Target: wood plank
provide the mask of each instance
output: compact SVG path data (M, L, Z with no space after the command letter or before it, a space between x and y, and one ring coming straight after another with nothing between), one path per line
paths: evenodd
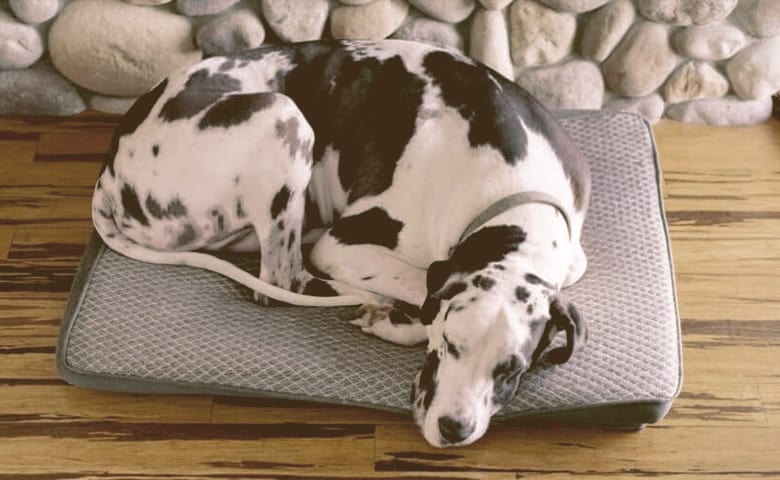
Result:
M717 347L708 345L699 347L689 344L687 336L684 342L684 364L685 378L694 379L698 382L712 384L743 383L780 383L780 362L778 362L777 347L773 346L762 347L738 345Z
M83 253L92 231L91 223L83 222L66 227L44 225L35 225L21 226L17 228L13 244L7 258L16 260L49 259L80 259Z
M774 320L780 318L780 289L774 272L766 272L761 275L741 275L735 271L731 276L715 274L682 273L676 274L676 279L680 311L683 318L694 318L706 320L717 320L725 318L736 320Z
M411 421L411 415L399 414L364 408L323 404L312 402L299 402L283 399L256 399L232 397L214 397L212 413L212 421L218 423L241 423L248 424L276 422L317 422L362 424L385 423L407 423Z
M35 134L48 133L69 133L75 136L81 135L83 132L98 129L111 129L115 128L121 117L116 115L107 114L89 110L76 115L60 117L26 116L0 116L0 130L8 135L13 134L18 138L35 138Z
M12 474L4 475L0 465L0 480L147 480L152 479L199 480L219 478L225 478L237 480L263 479L306 480L354 480L377 479L396 480L400 479L431 480L512 480L519 478L513 473L487 473L439 472L421 475L419 473L395 472L390 473L369 471L352 474L324 472L308 469L304 469L279 473L266 473L262 470L255 472L249 467L239 474L203 474L193 475L171 474L136 475L123 473L117 474L106 473L94 474L87 473L49 474ZM726 479L732 478L726 475Z
M96 161L101 162L105 160L106 154L110 149L111 140L113 136L113 128L88 129L75 135L69 132L45 132L41 134L35 159L36 162L49 161L55 161L59 162L66 161Z
M749 427L768 426L764 406L757 384L725 383L696 383L686 382L683 386L683 390L675 401L671 410L661 424L666 427L675 426L726 426L738 428Z
M60 380L56 367L55 356L55 347L48 347L41 350L14 352L9 352L0 356L0 384L10 379Z
M185 396L137 395L89 390L66 385L13 385L0 387L0 397L4 400L0 404L0 420L10 427L13 423L46 422L90 422L99 421L157 423L209 423L212 397L204 396Z
M768 384L761 384L758 386L760 394L766 414L768 424L774 427L780 427L780 379L778 379L776 383Z
M91 206L92 186L61 186L55 188L26 186L28 187L0 187L0 225L11 226L15 225L32 224L60 225L66 223L71 226L77 220L88 224L91 220Z
M730 427L698 427L670 428L651 426L640 432L613 432L590 429L530 428L506 425L495 425L482 439L465 448L452 448L442 451L429 446L411 425L377 425L376 436L376 469L383 471L454 471L517 472L523 475L545 473L632 475L646 476L713 473L722 474L780 474L780 470L776 458L780 428L752 427L740 428L738 435ZM734 447L738 437L739 447Z
M16 231L16 227L8 226L0 226L0 260L6 259L8 255L14 236Z
M4 454L3 471L7 473L80 474L99 472L108 474L187 475L266 473L277 475L304 469L333 475L361 473L371 469L374 461L374 427L370 425L326 424L285 424L255 425L184 423L125 423L98 421L94 422L48 422L20 424L0 423L0 449ZM41 448L42 442L50 442L57 448Z
M0 131L0 168L3 174L10 170L12 166L32 164L35 156L37 145L37 141L32 140L7 140L3 139L3 133Z

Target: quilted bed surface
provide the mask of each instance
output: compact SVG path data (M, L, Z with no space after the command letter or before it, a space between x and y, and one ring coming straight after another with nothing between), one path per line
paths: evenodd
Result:
M186 267L150 265L127 259L105 248L98 239L93 239L79 269L65 314L58 351L58 363L62 376L73 384L94 388L133 392L255 395L350 404L407 412L410 384L424 357L425 346L401 347L367 336L347 322L355 308L263 308L252 302L250 292L217 274ZM590 267L582 280L565 291L588 321L590 342L564 366L541 365L524 376L516 398L499 414L502 418L550 418L632 427L661 419L679 391L682 372L679 325L669 243L659 186L660 173L650 127L641 117L624 113L560 114L561 122L589 160L593 178L592 200L582 236Z

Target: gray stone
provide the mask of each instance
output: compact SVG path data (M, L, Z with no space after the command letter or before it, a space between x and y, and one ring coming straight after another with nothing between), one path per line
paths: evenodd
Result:
M86 107L76 88L61 76L47 64L41 62L27 69L0 71L0 114L45 115L72 115L84 111Z
M494 10L502 10L508 6L513 0L479 0L482 5L485 9Z
M43 55L44 47L43 40L40 34L35 28L16 21L11 15L0 9L0 69L17 69L26 68L34 63Z
M410 3L426 14L438 20L450 23L458 23L469 17L475 6L475 0L409 0Z
M262 0L261 6L263 14L270 27L284 42L298 42L316 40L321 38L328 16L329 4L328 0Z
M602 6L611 0L538 0L542 3L557 10L577 13L581 13L593 10Z
M692 123L699 123L723 126L746 125L762 123L770 118L772 111L772 100L769 96L754 100L745 101L733 96L723 98L698 100L669 106L666 111L666 115L672 119Z
M541 5L532 0L516 0L509 9L509 17L512 58L515 64L519 66L531 66L557 62L565 57L571 52L577 24L574 14L560 12Z
M694 24L699 25L714 23L723 19L728 16L737 4L737 0L639 0L637 4L639 10L644 16L653 21L681 26Z
M331 33L334 38L341 39L363 39L376 40L388 37L402 24L408 13L410 6L403 0L376 0L368 4L361 6L343 6L334 8L331 14Z
M240 0L177 0L176 5L179 12L188 16L197 16L217 14L227 9L238 2Z
M124 0L130 3L135 5L144 6L154 6L166 4L171 2L173 0Z
M604 93L604 85L601 73L596 65L590 62L582 60L572 60L560 65L525 70L517 79L517 83L527 90L549 108L574 109L599 109L602 105Z
M632 0L615 0L585 17L580 44L582 55L600 62L605 60L624 36L634 21L636 15Z
M747 32L755 36L762 37L770 37L780 34L780 1L776 0L741 0L736 10L736 15Z
M508 32L504 16L501 11L478 8L472 17L470 28L470 42L469 55L475 59L492 68L510 80L514 80L514 68L510 57Z
M403 24L392 36L393 38L414 41L452 48L459 50L463 50L463 40L456 27L452 24L431 19L427 17L419 16L410 17Z
M609 88L619 94L626 97L640 97L648 95L660 87L676 65L677 59L669 45L666 27L660 24L649 22L642 22L634 26L603 65L603 70L606 83Z
M56 19L49 30L49 42L50 56L54 65L62 74L75 83L92 91L111 96L134 96L142 94L151 89L172 71L199 61L202 55L192 42L192 32L189 20L173 13L159 9L134 6L118 0L71 0Z
M644 97L634 98L617 98L610 101L604 105L606 109L631 112L644 116L650 123L655 123L659 121L664 112L665 105L663 100L659 94L655 93Z
M723 24L698 27L690 27L677 31L672 36L672 47L681 55L702 60L720 60L730 58L746 44L746 36L742 31L731 25Z
M744 99L756 99L771 96L780 90L780 36L771 39L765 40L747 47L738 53L728 62L726 70L734 90L738 96Z
M260 46L265 38L265 30L256 14L248 8L242 8L216 18L203 25L197 33L196 41L199 48L209 55L219 55L242 51Z
M676 103L704 98L720 97L726 94L729 89L728 80L711 66L705 63L692 61L686 63L675 71L669 78L664 87L664 95L667 102Z
M9 6L17 18L28 24L36 24L48 21L54 17L58 12L61 7L60 0L9 0Z
M91 109L105 113L124 115L135 102L138 97L111 97L99 95L93 95L89 101L89 106Z
M339 0L340 3L346 5L354 6L359 5L364 5L373 1L375 0Z

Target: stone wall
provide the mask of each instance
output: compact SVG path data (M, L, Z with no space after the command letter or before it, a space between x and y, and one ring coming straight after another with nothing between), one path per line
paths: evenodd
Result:
M123 113L137 96L151 88L171 70L209 56L256 47L266 42L297 42L323 38L401 38L434 43L460 49L525 87L550 107L581 109L624 109L640 112L654 121L663 115L677 120L731 125L764 122L772 113L772 95L780 91L780 0L175 0L0 0L0 113L69 115L88 109Z

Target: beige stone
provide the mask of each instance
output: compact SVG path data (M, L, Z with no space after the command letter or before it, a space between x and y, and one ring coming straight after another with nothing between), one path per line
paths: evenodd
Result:
M470 31L470 44L469 55L475 59L494 69L510 80L514 80L514 68L510 57L508 32L503 13L497 10L486 10L479 7L472 17Z
M401 25L408 13L409 7L405 0L376 0L365 5L359 6L342 6L334 8L331 14L331 34L338 39L363 39L376 40L388 37Z
M512 58L515 64L519 66L530 66L547 64L556 62L564 58L571 52L577 25L576 18L573 14L557 11L539 4L533 0L516 0L509 9L510 38Z
M675 71L669 78L664 87L664 95L667 102L676 103L704 98L721 97L729 91L729 83L727 79L707 63L692 61L686 63Z

